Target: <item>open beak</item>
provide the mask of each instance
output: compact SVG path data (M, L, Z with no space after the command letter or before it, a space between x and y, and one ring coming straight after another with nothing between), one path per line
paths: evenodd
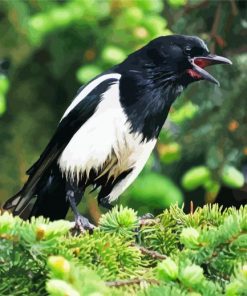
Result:
M204 79L216 84L220 87L220 85L219 81L214 78L211 74L204 70L204 68L211 65L220 64L232 64L232 62L228 59L224 57L219 56L211 54L207 56L195 57L189 60L192 66L192 68L187 70L190 76L191 76L196 79Z

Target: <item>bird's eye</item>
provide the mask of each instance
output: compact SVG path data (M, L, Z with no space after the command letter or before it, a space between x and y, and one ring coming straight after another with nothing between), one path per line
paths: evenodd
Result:
M190 46L186 46L184 49L184 53L187 55L191 55L191 50L192 50Z

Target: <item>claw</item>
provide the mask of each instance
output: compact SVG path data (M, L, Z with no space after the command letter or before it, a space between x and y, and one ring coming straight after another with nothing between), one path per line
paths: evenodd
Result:
M75 220L75 224L74 228L75 230L79 230L80 233L84 233L88 230L90 234L92 234L94 229L95 229L95 225L91 224L88 219L80 215L76 216Z

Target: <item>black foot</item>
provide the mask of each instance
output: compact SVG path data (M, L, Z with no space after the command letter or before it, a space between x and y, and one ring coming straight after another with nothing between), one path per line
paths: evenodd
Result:
M83 233L87 230L90 232L88 233L93 233L93 231L95 227L94 225L90 223L88 219L80 215L78 215L75 219L75 227L74 227L75 229L81 231L79 232Z

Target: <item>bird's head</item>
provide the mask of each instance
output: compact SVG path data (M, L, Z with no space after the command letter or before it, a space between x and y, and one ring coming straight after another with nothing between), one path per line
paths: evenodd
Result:
M211 54L205 43L198 37L182 35L171 35L157 38L153 40L137 52L132 55L132 62L140 65L141 64L154 79L160 83L167 81L173 81L185 87L194 81L205 80L219 85L219 82L210 74L204 69L205 67L216 64L232 64L229 59L219 56Z

